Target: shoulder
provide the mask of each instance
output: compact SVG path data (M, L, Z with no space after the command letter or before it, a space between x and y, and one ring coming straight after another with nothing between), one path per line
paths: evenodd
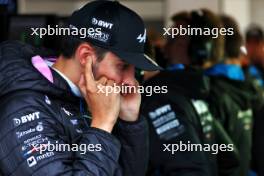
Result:
M35 107L42 107L43 109L47 109L50 107L51 103L48 96L42 93L30 90L22 90L20 91L15 92L5 95L7 96L2 97L0 103L1 107L0 108L2 110L1 112L5 110L6 109L15 111L22 108Z
M9 121L13 121L14 123L19 122L15 120L20 118L20 121L26 121L27 116L32 119L33 118L38 118L42 116L44 117L55 118L53 117L57 118L59 117L58 112L59 114L59 110L57 110L57 105L53 102L52 102L48 96L44 94L32 91L17 91L19 92L12 93L1 98L0 103L0 119L4 122Z
M154 109L168 105L175 111L184 111L187 109L188 111L191 101L190 103L190 99L186 96L180 93L180 92L169 87L165 87L167 88L166 92L162 93L163 92L157 93L153 93L151 96L143 95L142 100L142 105L143 109Z

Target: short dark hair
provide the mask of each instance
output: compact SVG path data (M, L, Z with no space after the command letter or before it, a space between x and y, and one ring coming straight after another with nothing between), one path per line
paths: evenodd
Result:
M246 34L246 40L247 42L251 40L253 40L257 42L260 42L264 41L264 34L263 30L260 26L256 25L251 25L251 27L247 29Z
M181 12L174 14L171 18L171 19L174 23L178 23L176 22L180 21L187 23L190 23L191 17L189 12L185 11L181 11Z
M221 20L223 24L224 28L231 28L234 30L234 34L232 35L226 35L225 38L225 51L224 56L225 54L225 59L231 58L235 58L239 57L241 51L241 47L243 43L243 38L238 25L234 18L231 17L226 15L221 15Z
M82 40L74 36L65 36L61 39L60 50L60 54L66 58L71 58L75 53L80 44L87 42ZM95 53L98 58L99 61L101 61L104 57L108 50L104 48L96 46L88 42L87 43L94 49Z
M172 23L173 21L172 27L175 28L179 28L180 25L186 27L190 24L191 17L189 12L185 11L180 11L182 12L176 13L171 17ZM188 37L186 36L188 35L182 36L177 35L176 37L172 38L171 36L167 38L167 40L166 45L170 45L179 39L183 39L181 38L187 39Z
M221 35L213 39L212 34L207 36L205 35L192 35L191 37L189 49L189 53L191 57L192 64L194 65L201 66L208 62L208 61L214 64L222 62L223 58L224 50L224 37ZM222 25L220 17L213 12L207 9L199 9L197 10L191 11L191 21L190 26L193 28L208 28L211 30L215 28L221 29Z

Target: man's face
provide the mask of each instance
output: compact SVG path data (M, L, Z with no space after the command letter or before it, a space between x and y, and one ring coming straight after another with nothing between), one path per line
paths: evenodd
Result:
M99 78L104 76L108 79L109 79L113 80L116 84L121 85L122 83L125 85L134 85L135 83L135 69L133 65L128 64L121 60L121 59L111 52L107 52L103 59L100 62L96 61L96 62L93 66L93 70L95 78L96 79L98 80Z
M264 57L264 42L250 41L249 40L246 44L246 45L248 56L251 60L252 62L256 64L257 63L263 63Z

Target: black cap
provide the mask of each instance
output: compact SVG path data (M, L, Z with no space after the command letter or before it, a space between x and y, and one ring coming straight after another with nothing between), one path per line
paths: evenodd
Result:
M116 1L98 0L89 3L73 13L69 20L69 24L77 28L94 28L92 29L100 28L101 35L88 35L84 40L91 43L95 45L109 50L115 54L120 58L126 62L133 65L138 68L144 70L158 70L163 69L144 53L144 45L146 41L146 30L143 22L139 15L138 15L133 11Z

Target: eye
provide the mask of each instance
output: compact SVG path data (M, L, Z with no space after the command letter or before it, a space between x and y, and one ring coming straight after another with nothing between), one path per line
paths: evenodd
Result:
M128 69L129 65L130 64L124 63L120 63L122 64L118 64L118 69L123 71L127 69Z

